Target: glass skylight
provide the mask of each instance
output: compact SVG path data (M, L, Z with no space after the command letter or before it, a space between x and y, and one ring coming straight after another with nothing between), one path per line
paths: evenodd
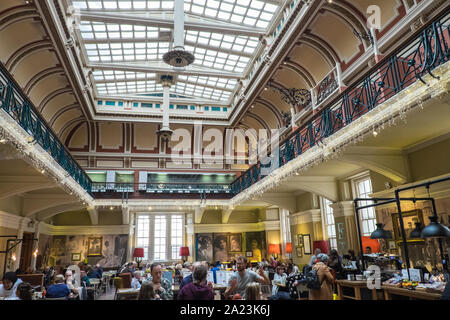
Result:
M159 93L163 91L158 79L161 67L173 70L170 66L161 63L163 55L171 50L173 38L172 28L166 24L157 21L173 21L174 0L72 0L74 7L81 10L81 23L80 27L81 41L85 45L86 62L93 71L94 84L99 95L134 95ZM185 74L178 75L176 83L171 87L171 93L192 97L193 101L197 98L230 104L238 84L238 80L243 78L260 45L258 35L266 31L280 8L275 1L268 2L256 0L184 0L185 22L185 49L195 55L195 62L186 68ZM144 72L132 72L126 70L137 65L144 68ZM204 27L186 27L191 22L195 24L204 23ZM128 22L128 16L145 22ZM245 31L236 31L231 28L240 28ZM202 71L208 74L202 77ZM217 77L210 74L217 73ZM87 13L92 15L86 18ZM144 19L150 19L148 23Z

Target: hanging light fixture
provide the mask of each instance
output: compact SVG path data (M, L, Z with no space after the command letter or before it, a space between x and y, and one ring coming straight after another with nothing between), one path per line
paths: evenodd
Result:
M377 225L376 223L377 229L371 233L370 238L373 239L392 239L392 236L391 231L385 230L383 229L383 225L382 223L378 223Z
M411 231L411 232L409 236L410 239L416 239L421 238L421 234L422 230L421 224L420 222L416 222L415 225L415 229Z
M442 223L439 222L434 202L432 202L432 207L433 215L429 216L430 222L430 224L423 229L421 233L421 237L424 238L445 238L450 237L450 229ZM431 198L430 191L430 186L428 185L426 186L428 193L428 197Z

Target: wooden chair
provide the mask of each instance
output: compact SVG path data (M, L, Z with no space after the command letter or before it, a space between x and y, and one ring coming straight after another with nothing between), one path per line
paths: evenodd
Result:
M121 277L115 277L113 278L113 282L115 289L115 295L114 300L118 299L117 298L117 293L118 289L124 288L123 287L123 281Z
M118 275L120 276L118 277L122 278L122 288L131 288L132 277L131 273L123 273Z

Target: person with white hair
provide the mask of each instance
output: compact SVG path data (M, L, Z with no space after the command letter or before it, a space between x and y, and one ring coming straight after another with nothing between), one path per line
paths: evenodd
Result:
M321 285L320 289L309 289L309 300L333 300L333 288L334 278L328 265L329 257L325 254L321 253L317 255L318 262L314 263L313 270L317 271L317 276Z
M76 295L77 293L78 295L78 290L79 289L75 288L74 283L73 275L71 270L67 270L65 273L65 282L66 284L69 288L72 293Z
M134 277L132 279L131 284L131 288L135 289L139 289L141 288L142 280L142 271L135 271L134 273Z

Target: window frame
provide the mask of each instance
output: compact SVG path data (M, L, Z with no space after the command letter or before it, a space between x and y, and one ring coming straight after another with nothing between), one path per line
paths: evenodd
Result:
M321 210L322 218L323 223L322 224L323 233L326 237L330 249L338 249L337 244L336 223L335 224L334 210L330 207L328 206L331 211L331 215L333 216L333 224L328 224L327 200L330 204L334 203L332 201L324 197L320 197ZM333 226L334 232L334 236L330 236L328 232L328 227L332 225ZM330 241L330 239L334 239L333 243L336 245L332 245L332 241Z
M372 206L372 208L363 209L358 212L359 219L358 223L360 224L361 236L369 236L376 228L377 219L375 210ZM370 174L366 172L360 175L356 176L352 179L352 186L354 198L362 198L360 191L359 184L363 181L369 180L371 190L367 195L366 197L369 198L369 194L373 193L372 180ZM364 227L364 221L374 221L372 226L373 230L371 232L369 226L369 232L365 232ZM363 210L369 211L373 211L373 218L364 218L364 214ZM362 205L361 201L358 201L358 206ZM371 204L368 200L366 204Z

